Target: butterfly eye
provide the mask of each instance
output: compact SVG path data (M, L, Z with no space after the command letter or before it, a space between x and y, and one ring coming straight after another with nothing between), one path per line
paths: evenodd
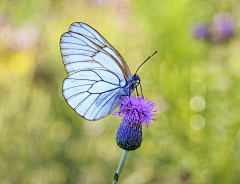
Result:
M140 79L138 75L136 74L134 74L133 77L134 81L138 81Z

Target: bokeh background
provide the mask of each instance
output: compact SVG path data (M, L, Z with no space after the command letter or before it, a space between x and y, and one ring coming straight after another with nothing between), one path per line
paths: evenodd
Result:
M140 69L139 74L141 78L144 96L155 102L158 113L156 117L158 121L151 123L148 130L144 124L142 146L135 151L129 153L118 183L133 184L200 184L204 183L225 184L235 184L240 183L240 44L239 36L240 14L240 2L236 0L156 0L149 1L130 0L25 0L0 0L0 7L0 184L92 184L111 183L122 152L114 140L121 118L112 115L96 122L88 122L76 114L67 104L62 95L62 82L67 75L64 69L60 52L59 43L61 34L67 31L72 22L85 22L100 32L124 57L133 73L144 60L158 48L159 52Z

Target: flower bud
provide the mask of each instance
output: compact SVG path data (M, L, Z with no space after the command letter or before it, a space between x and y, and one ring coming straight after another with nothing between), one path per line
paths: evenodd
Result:
M118 129L116 137L116 141L118 146L123 149L128 151L133 150L134 150L140 147L142 142L142 123L132 123L126 120L127 121L123 121Z

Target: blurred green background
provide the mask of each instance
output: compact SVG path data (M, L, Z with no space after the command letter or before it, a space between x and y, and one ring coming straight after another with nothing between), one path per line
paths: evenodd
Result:
M0 149L0 184L92 184L111 183L119 162L122 152L115 142L115 136L121 120L118 116L111 115L99 121L89 122L77 115L67 104L62 95L62 82L67 75L64 68L60 52L59 43L61 34L67 31L72 22L85 22L100 32L122 55L128 63L130 70L134 73L139 65L158 48L159 52L140 69L139 74L141 78L144 96L155 102L158 113L156 117L158 121L151 123L149 129L143 126L143 139L142 146L135 151L129 153L118 183L135 184L200 184L204 183L225 184L235 184L240 183L240 47L239 37L240 13L240 2L236 0L163 0L142 1L138 0L44 0L40 1L34 0L1 0L0 5ZM234 21L235 36L226 42L222 43L212 43L203 39L196 39L193 35L193 24L197 21L203 21L210 24L215 14L221 11L228 13Z

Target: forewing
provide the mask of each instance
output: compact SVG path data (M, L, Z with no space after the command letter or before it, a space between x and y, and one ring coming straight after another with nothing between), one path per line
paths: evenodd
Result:
M125 78L125 80L131 75L128 67L126 63L122 57L103 36L94 29L88 25L84 23L75 22L70 26L69 31L65 33L61 36L60 43L61 52L66 71L70 75L75 72L80 70L97 69L103 69L111 71L116 74L120 79Z
M127 91L120 86L121 81L119 77L115 74L107 70L99 69L93 70L84 70L73 73L66 78L63 83L63 94L65 99L70 106L81 116L88 120L93 121L101 119L106 116L110 114L116 107L119 101L118 97L122 96L127 95Z

